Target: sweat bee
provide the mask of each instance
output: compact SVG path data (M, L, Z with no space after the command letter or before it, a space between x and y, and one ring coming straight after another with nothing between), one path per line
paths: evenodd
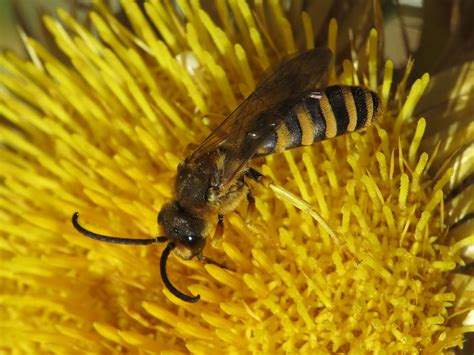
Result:
M174 250L177 255L186 260L196 257L205 262L218 264L202 254L211 226L210 219L218 216L218 228L223 228L223 216L235 209L246 196L250 204L255 203L246 179L261 180L263 176L248 165L252 159L311 144L363 128L373 123L381 114L380 100L376 93L358 86L344 86L338 85L325 87L323 83L332 55L328 48L316 48L302 53L285 61L269 76L260 83L252 94L235 109L178 167L174 190L174 199L163 206L156 218L165 235L150 239L135 239L114 237L97 234L87 230L79 224L77 211L72 218L73 226L85 236L101 241L119 244L144 245L168 242L160 257L160 273L165 286L174 295L185 302L197 302L201 297L183 294L169 281L166 270L168 255Z

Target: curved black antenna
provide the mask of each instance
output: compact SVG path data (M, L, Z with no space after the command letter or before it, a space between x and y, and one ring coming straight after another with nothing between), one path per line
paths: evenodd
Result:
M162 236L154 238L140 239L125 238L108 236L103 235L91 232L80 225L78 221L79 213L75 212L72 217L72 223L76 230L82 234L88 237L99 241L117 244L138 245L148 245L156 243L160 243L168 241L168 238Z
M166 265L168 257L170 253L176 246L175 244L170 242L163 251L161 255L160 262L160 269L161 277L166 287L173 295L182 300L190 303L194 303L200 300L200 295L194 296L190 296L183 293L176 289L171 283L168 278L166 271Z

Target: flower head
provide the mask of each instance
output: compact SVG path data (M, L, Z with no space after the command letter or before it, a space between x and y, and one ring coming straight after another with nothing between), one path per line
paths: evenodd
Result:
M437 352L461 343L466 327L451 327L448 322L456 296L448 287L446 272L454 269L461 257L447 242L442 187L448 183L452 170L433 180L425 174L433 152L419 152L427 120L413 118L413 110L429 82L428 74L416 81L405 96L406 76L395 93L392 89L392 64L376 61L377 31L372 31L367 42L367 72L358 72L351 61L343 61L341 76L332 66L329 82L365 86L379 92L386 111L379 124L363 131L271 157L254 164L268 177L318 210L344 244L339 246L310 215L295 208L290 197L259 185L252 186L256 198L257 216L249 225L245 220L245 207L226 216L225 237L221 245L205 247L207 254L231 267L232 271L174 257L167 270L179 287L201 295L202 301L191 305L175 298L161 283L158 264L159 245L145 247L113 246L80 236L69 223L72 212L80 210L84 222L99 233L135 237L156 236L156 213L172 196L176 166L189 152L187 145L199 142L254 89L264 70L289 54L314 46L310 16L302 12L300 27L292 28L279 3L257 4L253 12L244 1L217 2L217 19L210 16L195 2L183 2L179 11L160 1L146 1L143 12L134 1L122 1L130 26L123 26L100 2L90 18L98 35L94 35L60 9L61 23L47 16L44 23L69 61L63 64L32 38L26 40L30 61L6 53L1 56L0 90L2 158L1 208L3 309L5 324L4 348L26 350L103 352L113 349L151 351L229 352L243 350L263 353L325 350L329 352L416 351ZM336 53L337 24L334 20L329 27L328 46ZM297 42L295 33L304 33L302 45ZM379 67L383 67L383 80L378 82Z

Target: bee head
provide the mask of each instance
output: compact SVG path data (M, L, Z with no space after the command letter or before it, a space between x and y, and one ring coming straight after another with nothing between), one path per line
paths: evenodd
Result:
M203 219L196 217L192 215L178 204L178 203L174 201L164 205L158 215L158 223L163 229L170 242L176 243L176 251L179 256L186 260L188 260L201 253L201 252L205 245L205 239L203 235L206 223Z

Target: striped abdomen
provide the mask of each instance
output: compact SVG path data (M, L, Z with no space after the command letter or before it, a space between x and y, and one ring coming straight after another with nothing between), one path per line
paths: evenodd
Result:
M257 156L262 156L282 152L288 149L309 145L315 142L331 138L369 126L381 115L380 98L373 92L358 86L330 86L319 92L310 92L305 95L303 100L295 106L285 118L283 123L278 127L257 152Z

